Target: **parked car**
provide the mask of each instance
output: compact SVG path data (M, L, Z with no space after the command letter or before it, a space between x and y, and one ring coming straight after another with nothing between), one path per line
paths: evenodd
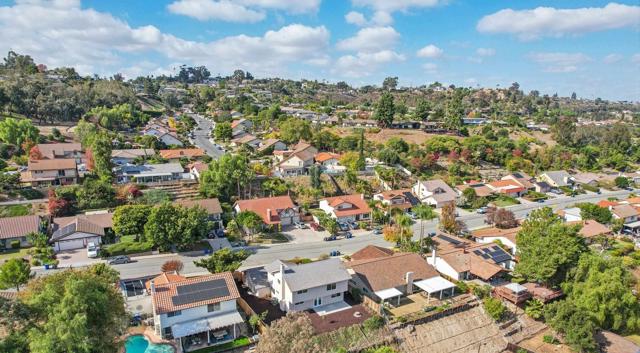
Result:
M346 239L354 238L353 237L353 236L351 232L347 231L348 232L344 232L343 235Z
M351 221L348 223L350 228L353 230L358 229L359 227L358 223L354 221Z
M345 231L349 230L349 225L345 223L341 222L339 222L338 225L341 231Z
M537 202L540 203L544 203L545 201L545 199L538 199Z
M337 240L337 237L334 235L330 235L332 236L324 237L323 240L326 241L332 241Z
M108 261L108 264L111 265L124 264L132 262L130 261L132 260L128 257L130 256L123 255L119 255L112 258Z
M99 249L97 245L93 242L89 242L87 245L87 256L90 258L94 258L98 257L98 253Z
M487 212L487 208L486 206L484 207L480 207L476 212L479 214L485 214Z
M294 222L294 227L298 229L307 229L308 227L307 225L301 222Z
M334 250L330 251L329 255L332 256L340 256L341 254L342 253L338 250Z
M381 227L377 227L373 229L373 234L378 235L382 234L383 232Z

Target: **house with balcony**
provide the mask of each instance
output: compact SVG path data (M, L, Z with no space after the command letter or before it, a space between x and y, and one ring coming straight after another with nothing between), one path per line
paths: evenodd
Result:
M348 282L351 277L340 259L336 258L328 259L305 264L295 264L277 260L266 266L267 280L271 289L271 297L278 302L280 309L285 312L312 309L317 310L321 307L330 305L337 306L341 304L348 306L344 301L343 297L348 288Z
M28 185L34 187L41 187L65 185L70 185L78 183L78 172L76 159L58 158L52 159L29 160L26 172L21 172L20 179L22 184Z
M421 202L435 207L440 208L447 204L451 203L455 204L457 197L457 193L447 184L442 180L437 179L433 180L419 181L412 188L413 192Z
M276 174L283 177L290 176L297 176L306 174L309 168L314 164L315 160L314 158L317 153L317 149L309 144L300 141L291 151L274 151L274 155L276 160L275 170Z
M216 274L184 279L177 275L174 281L158 282L151 282L150 287L153 308L154 328L156 335L167 340L174 340L183 353L226 343L232 341L246 331L246 326L242 317L238 311L236 302L240 295L230 271Z
M327 214L339 222L362 221L367 221L371 219L371 210L364 197L364 194L355 194L351 195L346 195L327 198L320 200L319 204L319 208Z

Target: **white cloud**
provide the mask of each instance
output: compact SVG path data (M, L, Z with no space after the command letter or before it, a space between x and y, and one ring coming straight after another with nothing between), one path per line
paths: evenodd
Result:
M249 23L261 21L266 17L265 13L252 10L239 4L228 1L196 0L179 0L168 5L168 10L173 13L195 18L201 21L212 20L218 20L230 22L244 22Z
M619 54L615 53L613 53L608 55L603 58L603 62L606 64L613 64L618 62L622 60L623 58L623 56Z
M363 6L370 7L378 11L392 12L397 11L405 11L411 8L421 8L434 7L449 2L446 0L352 0L353 5L358 6Z
M358 53L355 55L346 55L339 58L336 62L333 72L344 77L355 77L355 78L368 76L379 71L380 66L391 63L404 61L406 57L391 50L383 50L378 52L368 53Z
M443 55L444 51L438 47L432 44L431 44L424 47L417 51L416 55L419 57L426 58L439 58Z
M345 15L345 19L347 23L353 24L360 27L377 26L387 26L393 23L393 19L389 13L383 11L379 11L375 12L371 19L372 20L367 20L365 16L361 13L356 11L351 11Z
M347 23L352 24L359 26L366 26L368 22L363 14L359 12L353 11L351 11L345 15L345 19Z
M486 57L494 56L496 52L495 49L491 48L479 48L476 51L477 56Z
M363 52L370 53L390 49L396 44L400 37L400 34L393 28L388 26L386 27L372 27L360 29L355 36L340 41L335 45L339 50Z
M293 13L302 13L315 12L318 10L321 0L298 0L294 1L280 0L178 0L171 3L167 6L168 10L172 13L192 17L202 21L211 20L217 20L231 22L253 23L263 20L266 16L263 10L281 10Z
M580 65L584 64L592 60L589 57L582 53L569 53L555 52L551 53L533 53L529 54L529 58L536 63L540 65L545 72L558 73L565 73L574 72L580 69Z
M82 74L115 72L126 65L125 57L138 54L156 54L180 63L206 65L221 71L231 70L239 67L257 73L281 74L289 62L316 63L326 60L330 33L324 26L310 27L298 24L289 25L276 30L268 31L262 36L252 36L242 35L227 37L212 42L203 42L187 40L162 32L154 26L133 27L109 14L79 7L79 2L59 0L54 3L34 0L0 8L0 52L11 50L32 55L37 62L42 62L50 67L75 66ZM152 72L148 66L137 67Z
M438 73L438 65L434 63L429 62L423 64L422 67L426 72L433 75Z
M477 30L484 33L506 33L513 34L524 40L529 40L547 36L558 37L566 35L576 35L584 33L628 27L640 27L640 6L632 6L614 3L610 3L604 7L598 7L571 9L558 9L550 7L540 7L529 10L520 10L504 9L482 18L477 25Z

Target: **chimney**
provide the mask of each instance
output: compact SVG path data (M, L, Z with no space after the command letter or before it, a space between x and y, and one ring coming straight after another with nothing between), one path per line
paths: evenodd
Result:
M407 295L409 295L413 293L413 279L414 273L412 272L407 272L405 275L406 291Z
M436 265L437 256L436 255L436 249L434 245L434 248L432 250L432 263L431 265L435 267Z
M270 222L271 218L271 209L268 208L266 211L267 220L269 220Z
M364 200L365 199L365 195L363 194L361 194L361 199Z

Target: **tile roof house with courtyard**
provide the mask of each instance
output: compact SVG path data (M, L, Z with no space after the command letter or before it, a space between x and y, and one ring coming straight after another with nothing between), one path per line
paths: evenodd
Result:
M299 208L293 202L289 195L281 196L243 200L239 200L235 203L234 208L236 214L245 211L251 211L257 214L262 218L265 225L270 226L287 226L300 221L300 215Z
M232 341L240 335L244 325L244 320L238 311L236 302L240 295L231 272L220 273L164 283L153 283L150 287L153 309L154 327L156 335L167 340L173 340L178 344L182 351L191 351Z
M348 282L351 277L340 259L336 258L329 259L298 265L277 260L265 267L271 289L271 297L278 301L280 309L284 311L299 311L329 305L335 305L344 301L343 296L348 288Z
M352 221L366 221L371 219L371 210L364 197L364 194L355 194L351 195L346 195L327 198L320 200L319 204L319 208L327 214L339 222Z
M555 188L571 186L576 182L571 175L567 171L561 170L559 171L549 171L545 172L540 175L539 180L547 183L551 186Z
M53 221L53 233L49 241L56 252L60 251L80 249L86 247L91 242L97 245L101 243L106 230L113 227L112 213L99 213L97 214L83 215L55 218Z
M440 208L447 204L456 202L457 194L450 186L440 179L436 179L434 180L418 181L413 187L412 191L418 198L421 202L435 207Z
M414 207L420 204L420 200L414 195L411 189L399 189L397 190L390 190L379 193L373 195L373 199L380 201L385 208L397 208L406 211L410 211Z
M27 170L21 173L20 178L21 183L29 185L33 187L38 187L62 185L71 185L77 183L79 175L78 171L77 160L72 158L58 158L54 159L29 160Z
M476 278L490 282L499 278L504 272L508 272L515 267L514 257L495 243L480 244L466 239L451 235L441 233L432 238L435 245L432 255L427 258L427 262L432 265L442 274L455 280L467 280Z
M201 158L206 155L204 150L199 148L188 148L186 149L174 149L160 150L159 154L163 159L167 159L170 162L180 162L181 158L193 159L197 159Z
M28 216L6 217L0 218L0 249L10 249L12 246L12 242L18 241L21 248L30 245L27 235L31 233L40 232L44 230L41 217L36 215L26 215Z
M413 294L415 286L422 281L440 278L438 271L426 261L423 257L416 253L395 253L387 249L375 247L366 247L355 253L346 264L352 277L349 283L350 288L356 289L361 293L377 301Z

